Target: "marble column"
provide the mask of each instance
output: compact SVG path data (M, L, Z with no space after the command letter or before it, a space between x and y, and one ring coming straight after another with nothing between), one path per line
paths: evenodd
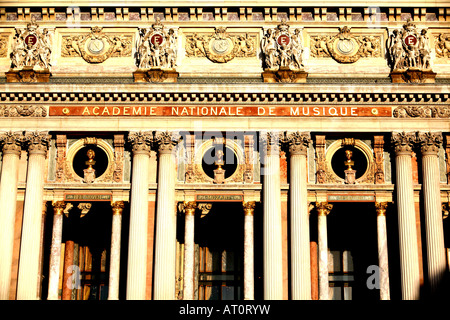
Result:
M53 216L53 220L52 239L50 256L49 277L48 291L48 295L47 300L58 300L58 294L60 274L61 254L62 233L63 221L63 212L65 208L65 203L62 201L58 201L53 203L53 208L54 212Z
M155 259L154 276L154 300L175 300L176 266L176 209L175 194L176 172L176 147L181 137L176 132L156 132L155 136L155 140L158 144L159 159L158 180L156 219Z
M243 202L244 214L244 300L254 300L254 234L253 230L254 226L254 214L255 202L253 201Z
M421 145L422 161L423 192L424 206L424 211L426 234L428 273L428 279L431 293L434 293L442 281L445 274L447 265L446 258L446 250L444 242L444 236L442 216L442 209L440 195L440 181L439 162L438 157L439 147L442 143L442 133L419 133L418 139Z
M183 300L194 300L194 273L195 245L194 241L195 221L195 217L196 203L193 201L189 202L184 202L183 207L185 215L185 229L184 252L184 271L183 294Z
M261 132L261 140L263 147L262 153L264 154L262 171L263 177L263 260L264 270L264 300L279 300L283 299L283 280L282 257L282 230L281 207L280 160L280 138L283 136L278 132Z
M377 216L377 230L378 250L379 272L380 294L380 300L390 300L389 272L388 257L387 237L386 220L386 214L387 202L376 202L375 205Z
M120 269L120 257L121 241L122 219L122 214L124 206L124 201L117 201L112 203L112 221L111 244L110 260L109 281L108 296L108 300L119 300L119 291Z
M328 258L328 251L327 228L327 216L330 212L333 206L333 205L326 202L316 202L316 208L318 215L318 254L319 288L319 300L329 300L329 285Z
M19 260L17 295L17 300L35 300L41 298L37 296L39 281L39 257L41 241L40 240L43 199L44 183L45 162L50 136L47 132L25 132L25 139L28 144L28 153L29 153L25 196L24 207L21 244Z
M16 214L16 204L19 166L19 162L21 151L21 145L23 141L23 134L19 132L8 132L0 134L0 140L3 145L2 150L3 154L1 175L0 182L0 207L2 208L0 212L0 300L9 300L11 277L11 269L13 256L14 236L14 229Z
M311 276L309 222L309 214L307 198L307 150L311 140L309 133L289 132L287 135L287 140L289 144L290 178L290 212L291 234L291 287L293 300L311 300Z
M127 281L126 300L145 300L146 296L147 251L148 203L149 167L151 145L153 137L151 132L130 132L128 138L132 145L132 166L130 210L128 260L127 275Z
M401 274L402 292L402 300L412 300L419 299L420 287L419 259L418 254L418 241L416 227L416 218L412 174L412 150L415 139L415 134L402 132L392 134L392 142L395 147L396 180L397 198L399 237Z

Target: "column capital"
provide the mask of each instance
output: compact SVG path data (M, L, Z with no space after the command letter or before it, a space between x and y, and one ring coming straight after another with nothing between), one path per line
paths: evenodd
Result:
M264 150L268 155L279 154L281 142L283 138L283 132L277 131L262 131L260 135L260 139L264 148Z
M398 155L402 154L406 154L410 155L412 151L414 143L415 143L416 137L414 132L393 132L392 135L391 141L394 146L395 152Z
M112 209L113 216L114 215L121 215L123 211L124 205L124 201L116 201L111 203Z
M150 152L151 148L151 144L153 141L153 136L152 132L148 131L143 131L145 132L139 131L137 132L135 131L128 133L128 140L131 144L132 146L132 150L133 154L137 154L142 153L147 154Z
M184 201L186 202L180 203L179 209L184 212L186 216L191 216L195 215L195 210L197 209L197 205L196 201Z
M48 149L51 136L47 131L33 131L31 132L26 132L24 138L28 146L28 150L30 154L39 154L46 155Z
M377 214L377 216L384 216L386 215L386 211L388 204L387 202L375 202L375 207Z
M243 202L244 215L247 216L253 216L254 212L255 205L255 201L245 201L247 202Z
M417 142L420 144L421 148L422 155L435 155L437 156L439 149L439 148L442 144L443 140L442 133L440 132L419 132L417 138Z
M316 202L316 208L319 216L327 216L330 212L333 207L333 205L328 203L329 202Z
M307 150L311 142L310 132L302 132L297 131L293 132L287 132L285 137L284 142L288 143L290 155L305 155L307 154Z
M58 216L63 214L66 206L66 203L63 201L56 201L52 203L53 208L54 212L54 215L58 215Z
M8 131L10 132L6 132L0 133L0 141L3 146L2 145L2 150L4 154L13 154L20 155L21 149L21 147L24 141L24 137L22 132L16 132Z
M158 146L158 150L160 154L172 153L175 147L177 146L181 139L181 137L178 132L172 131L157 131L155 134L154 139Z

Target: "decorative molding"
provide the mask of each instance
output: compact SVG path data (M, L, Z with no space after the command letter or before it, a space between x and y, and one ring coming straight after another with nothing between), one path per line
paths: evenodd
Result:
M132 35L122 35L105 33L102 27L94 26L88 34L84 35L74 35L62 36L62 40L61 57L82 57L87 63L101 63L112 57L124 57L131 56L132 48Z
M323 184L327 183L327 170L326 159L325 154L326 140L324 135L317 135L315 138L315 147L316 155L315 159L316 163L316 183L319 184Z
M226 27L215 27L214 33L210 35L202 33L186 34L186 43L185 48L187 57L205 57L214 62L221 63L225 63L232 60L237 57L256 57L256 47L257 35L249 33L241 34L229 34Z
M67 140L67 136L65 135L56 135L56 149L57 147L56 156L56 171L55 178L56 182L57 182L61 183L65 181L65 177L66 171L68 174L68 170L65 170L66 166L66 160Z
M114 162L113 181L119 183L123 182L124 160L124 150L125 142L123 133L118 135L114 135L113 145L114 147Z
M342 27L339 27L339 33L333 36L325 35L310 36L311 43L310 48L311 56L315 58L324 58L331 57L341 63L353 63L362 58L376 58L381 57L381 36L368 34L358 35L350 34L351 28L346 26Z
M244 138L244 147L245 165L245 169L243 175L243 179L244 183L253 183L254 179L253 173L254 153L254 139L253 135L245 135Z
M7 56L8 48L8 44L9 36L7 35L0 35L0 58L8 57Z
M375 166L375 174L374 172L375 177L374 180L375 184L384 184L385 182L385 178L384 157L384 137L375 135L373 144L374 142L373 150Z

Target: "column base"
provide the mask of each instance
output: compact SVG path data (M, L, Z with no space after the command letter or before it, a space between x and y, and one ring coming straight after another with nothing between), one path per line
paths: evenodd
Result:
M172 83L176 83L179 75L180 74L174 70L176 69L169 69L153 68L151 69L139 69L134 72L133 73L134 82L146 82L159 83L163 82Z
M40 70L35 70L31 67L26 67L19 70L11 69L5 73L6 77L6 83L17 83L19 82L24 83L44 83L49 81L51 74L48 69Z
M401 70L391 71L390 76L393 83L435 83L436 73L430 70L422 70L410 68L406 70Z
M263 81L267 83L305 83L308 75L308 73L302 70L292 70L287 67L281 67L277 70L265 69L263 73L262 72Z

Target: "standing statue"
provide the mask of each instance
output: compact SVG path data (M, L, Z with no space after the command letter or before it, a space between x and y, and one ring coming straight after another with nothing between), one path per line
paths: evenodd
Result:
M24 68L49 70L50 66L50 62L51 48L48 30L44 28L41 33L38 28L37 24L33 18L29 24L28 22L26 29L22 30L16 28L12 44L11 56L11 69L22 69Z
M283 19L276 29L268 29L261 42L261 47L264 59L265 68L270 69L287 68L293 70L303 69L303 64L302 60L303 48L301 30L297 28L293 33L289 31L289 27L286 23L285 19Z
M430 55L431 51L429 45L429 38L427 34L427 30L423 29L419 32L414 24L409 19L402 29L393 31L389 38L387 47L388 49L387 53L392 71L413 69L418 70L431 70L430 61Z
M146 69L157 68L172 69L176 66L177 50L177 38L173 29L165 30L164 27L159 18L157 18L155 22L148 30L144 28L139 28L139 35L136 47L136 64L139 69Z

